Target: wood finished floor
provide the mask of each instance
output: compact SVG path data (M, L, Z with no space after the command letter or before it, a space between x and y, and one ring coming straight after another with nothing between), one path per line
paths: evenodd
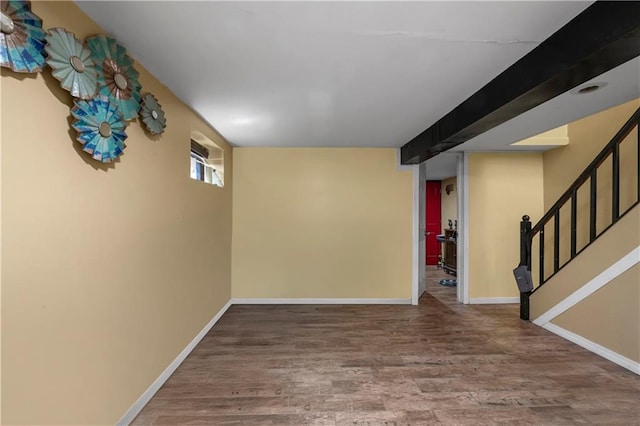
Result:
M464 306L455 303L455 288L440 287L436 281L446 275L432 268L428 272L428 293L423 296L418 307L395 305L385 306L287 305L283 306L237 305L231 307L134 421L134 425L416 425L528 425L569 425L573 424L640 425L640 377L536 326L519 320L517 306L496 305Z

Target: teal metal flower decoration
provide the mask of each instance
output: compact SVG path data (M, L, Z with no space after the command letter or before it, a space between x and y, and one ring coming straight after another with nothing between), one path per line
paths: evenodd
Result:
M138 80L139 74L133 67L133 61L126 53L126 49L117 43L115 39L101 34L87 39L86 43L92 53L93 59L97 66L98 74L98 93L109 98L120 110L125 121L132 120L137 117L140 106L140 92L141 86Z
M124 141L127 137L125 131L126 124L123 120L117 106L104 96L99 96L88 101L82 100L76 100L71 112L75 119L71 126L79 133L77 139L83 146L83 150L89 153L93 158L102 162L111 162L122 154L125 147Z
M60 81L62 87L67 90L75 97L83 99L89 99L95 96L97 92L97 73L96 66L91 56L91 51L78 40L73 33L67 31L61 28L54 28L47 31L46 39L47 43L45 49L48 55L46 62L52 69L52 74L56 79Z
M0 2L0 66L9 68L16 72L27 73L32 73L41 71L45 63L44 51L45 41L45 32L42 27L42 21L38 16L31 12L31 6L29 1L8 0Z
M166 126L166 118L161 106L155 96L148 92L142 95L142 99L140 113L143 122L149 132L153 135L159 135L163 133Z

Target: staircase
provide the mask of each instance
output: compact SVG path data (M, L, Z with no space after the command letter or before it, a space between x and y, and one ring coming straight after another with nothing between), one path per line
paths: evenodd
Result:
M610 141L534 226L525 215L521 223L521 265L525 266L532 284L531 291L521 291L521 319L533 318L533 322L559 334L585 346L601 346L550 322L620 277L627 281L625 289L633 288L629 294L634 295L640 287L640 275L636 271L640 262L640 109L637 109ZM604 347L600 354L640 374L640 354L633 353L630 360L623 355L621 363L617 353ZM633 312L619 316L618 321L624 323L627 319L638 329L639 300L636 294L631 301L620 300ZM580 313L589 322L590 311L586 308L580 308L571 313L575 320ZM602 291L602 295L612 297L612 290ZM591 311L600 309L591 301ZM607 333L602 332L604 341L608 340Z

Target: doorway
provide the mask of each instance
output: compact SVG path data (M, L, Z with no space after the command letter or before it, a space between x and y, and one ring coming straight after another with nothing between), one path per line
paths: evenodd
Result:
M468 203L468 157L463 153L452 152L441 154L428 160L414 170L414 221L415 227L414 244L414 290L411 303L416 304L423 292L427 293L420 302L435 301L432 292L446 293L447 303L468 303L466 269L468 231L465 226L468 221L467 209L465 203ZM450 259L456 263L455 272L451 270L451 263L445 264L445 244L444 240L454 234L456 239L455 245L447 247ZM444 279L456 282L454 286L446 287L439 282Z

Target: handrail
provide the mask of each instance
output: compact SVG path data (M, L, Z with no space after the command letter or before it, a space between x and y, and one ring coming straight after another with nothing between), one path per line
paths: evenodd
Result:
M579 176L531 229L531 236L534 236L554 215L556 210L558 210L571 198L572 194L584 184L591 176L592 171L596 169L613 151L614 147L624 140L638 124L640 121L640 107L635 112L617 133L613 137L611 140Z
M521 301L520 318L525 320L529 319L529 297L582 251L612 226L624 215L640 203L640 108L638 108L594 159L533 227L527 215L523 216L520 226L521 252L520 266L526 266L528 278L522 276L522 271L518 272L517 281L522 279L529 284L521 290ZM620 208L620 145L637 126L638 136L635 142L638 146L637 167L638 172L636 200L621 213ZM607 159L612 155L611 180L611 221L599 234L597 231L597 219L598 169ZM577 251L578 217L578 190L590 179L590 190L587 196L589 200L589 232L587 244ZM568 260L560 265L560 236L561 228L560 223L561 209L570 201L570 252ZM539 270L538 277L539 283L536 287L531 278L532 256L532 245L537 234L539 239ZM545 226L553 220L553 245L545 250ZM545 251L553 251L553 262L552 273L545 276Z

